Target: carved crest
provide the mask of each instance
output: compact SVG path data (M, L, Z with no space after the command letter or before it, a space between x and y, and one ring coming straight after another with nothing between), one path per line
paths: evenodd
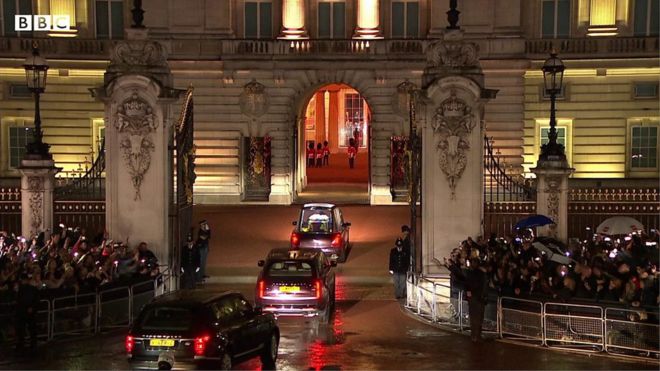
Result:
M143 179L150 166L151 160L151 154L154 150L155 146L152 139L152 133L156 130L158 125L152 107L134 91L130 97L120 104L116 114L115 125L119 133L119 141L125 163L130 173L135 191L134 200L140 199L140 190Z
M438 41L429 46L427 53L427 62L430 67L449 67L453 68L458 67L478 67L479 63L478 54L478 47L475 43L467 42L461 40L453 41L446 41Z
M161 44L152 41L129 40L118 42L113 49L111 55L111 64L110 68L119 68L131 66L152 67L162 67L167 68L167 54Z
M557 224L556 224L559 220L559 212L560 200L562 177L560 176L548 176L546 179L546 187L543 192L547 193L547 198L548 216L556 223L549 226L552 236L556 237L557 233Z
M455 91L451 91L451 96L441 103L435 114L432 125L433 130L438 139L437 149L439 150L439 160L440 166L448 181L451 192L451 198L455 200L455 190L457 182L461 177L467 165L467 153L470 148L469 136L476 125L476 120L471 111L471 107L455 95Z
M43 217L43 204L44 188L43 179L40 177L28 177L29 201L29 208L31 217L30 232L31 236L35 235L42 229Z
M268 97L265 91L266 87L255 80L244 86L243 91L239 99L239 102L242 113L254 119L259 117L266 113L268 109Z

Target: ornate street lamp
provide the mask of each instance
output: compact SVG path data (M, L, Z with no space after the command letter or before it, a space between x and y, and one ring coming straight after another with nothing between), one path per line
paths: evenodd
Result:
M41 159L51 159L49 152L49 145L43 142L43 133L41 129L40 106L40 94L45 91L47 72L49 67L45 59L39 55L38 45L34 42L32 54L27 57L23 65L26 73L26 81L28 89L34 94L35 104L35 115L34 122L35 128L33 141L27 144L27 151L26 155L33 158L38 157Z
M548 136L548 143L542 145L540 159L549 160L562 160L566 158L563 145L559 144L557 141L556 118L556 96L561 92L565 67L562 61L558 58L556 53L553 51L550 56L545 62L542 68L544 79L544 86L546 93L550 95L551 104L550 111L550 128Z

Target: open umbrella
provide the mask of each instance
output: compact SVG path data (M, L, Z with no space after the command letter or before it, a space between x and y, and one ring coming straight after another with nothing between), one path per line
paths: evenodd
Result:
M530 216L518 221L515 226L515 229L520 229L531 228L548 225L549 224L554 224L554 221L548 217L543 215L532 215Z
M544 253L548 258L548 260L558 262L556 263L567 265L571 263L572 259L562 253L558 246L551 243L546 244L537 241L532 244L536 249Z
M639 232L643 230L644 226L640 222L635 219L631 217L623 216L617 216L609 218L604 221L597 227L596 232L600 234L612 235L629 234L635 232Z

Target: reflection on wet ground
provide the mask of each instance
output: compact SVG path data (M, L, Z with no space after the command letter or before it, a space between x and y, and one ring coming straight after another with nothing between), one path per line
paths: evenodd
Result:
M324 325L313 319L283 317L278 320L281 332L281 339L277 368L281 370L355 370L374 369L378 370L421 369L425 370L450 369L657 369L657 364L636 363L598 356L592 356L564 353L494 341L474 344L466 336L436 329L407 316L396 301L390 299L391 287L387 285L356 285L344 286L340 284L336 287L338 299L335 314L330 324ZM71 370L94 369L126 369L127 365L123 347L124 331L120 331L66 342L56 342L40 347L38 354L16 359L8 349L0 349L0 369L50 369ZM236 369L261 370L260 361L256 358L235 366ZM236 286L232 284L231 289L243 291L249 298L253 290L253 285ZM216 286L207 288L214 291L223 291L226 287Z

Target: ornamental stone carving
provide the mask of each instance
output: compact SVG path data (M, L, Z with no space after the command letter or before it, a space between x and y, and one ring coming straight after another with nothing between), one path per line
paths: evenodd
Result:
M28 177L28 187L30 196L29 199L29 206L31 217L31 235L36 235L41 229L43 221L43 208L44 186L43 179L40 177Z
M152 133L156 131L158 125L152 108L146 101L138 96L137 91L134 91L130 97L120 104L116 115L115 126L119 134L119 144L125 164L128 169L132 179L132 183L135 191L134 200L140 199L140 190L143 179L149 168L151 163L151 155L155 148L152 137Z
M409 112L409 101L410 93L414 91L417 88L416 85L407 80L397 86L396 90L397 89L392 98L392 102L395 113L404 118L408 118Z
M156 42L143 40L131 40L120 42L113 48L110 59L111 61L110 68L119 68L123 66L130 68L134 68L137 66L159 67L168 68L166 51L161 44Z
M469 136L477 123L470 106L456 96L455 91L451 91L451 96L441 103L434 116L432 126L434 134L438 137L437 148L439 152L439 161L441 169L445 175L451 191L451 198L455 200L455 191L457 182L460 180L467 165L467 153L470 148Z
M551 234L556 237L557 231L557 224L555 224L559 222L560 197L561 193L562 176L546 176L546 187L543 192L547 194L547 208L548 216L556 223L549 226Z
M447 67L451 68L464 67L479 67L478 50L477 44L460 40L444 40L438 41L430 45L427 51L427 62L430 67Z
M268 94L265 92L266 86L254 80L244 86L243 91L239 99L239 103L242 113L253 119L260 117L266 113L268 109L269 103Z

